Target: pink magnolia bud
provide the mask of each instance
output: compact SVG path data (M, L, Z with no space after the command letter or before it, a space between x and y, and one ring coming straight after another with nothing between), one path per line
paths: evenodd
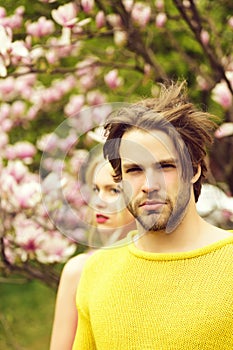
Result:
M82 8L85 13L89 13L93 10L94 4L94 0L81 0L81 4Z
M39 202L41 198L41 193L40 184L36 182L27 182L29 183L25 183L18 185L14 195L15 195L16 200L19 207L19 208L23 209L27 209L35 207Z
M17 183L21 182L25 177L28 172L28 170L26 166L19 160L15 160L17 161L9 161L6 169L9 174L15 179Z
M139 26L144 28L146 26L150 19L151 14L151 10L150 6L145 4L146 3L138 2L134 4L131 14L132 18Z
M31 35L35 37L41 37L52 34L54 32L55 28L54 23L50 20L48 20L43 16L39 18L37 22L34 22L26 24L26 28L27 34Z
M7 14L5 8L1 6L0 7L0 18L2 18L6 17Z
M105 82L108 87L113 90L121 86L123 82L123 80L118 74L118 70L116 69L112 69L114 70L109 71L104 77Z
M155 2L155 6L158 11L160 11L164 9L164 1L162 0L156 0Z
M115 44L119 47L123 47L127 42L128 36L126 32L124 31L116 30L114 33L114 40Z
M25 7L24 6L20 6L16 8L15 12L16 14L21 16L24 15L25 11Z
M224 123L216 130L215 135L216 138L220 138L228 136L233 135L233 123L229 122L225 123Z
M209 43L210 37L209 33L205 30L202 30L200 36L201 40L204 45L207 45Z
M127 12L130 12L132 10L134 2L134 0L123 0L122 2Z
M24 102L19 100L17 100L12 104L11 109L11 114L13 115L14 119L17 118L22 117L24 115L26 108L26 106Z
M93 106L105 103L106 102L106 98L105 95L104 95L99 91L91 91L87 93L87 101L89 105Z
M225 82L226 81L221 81L220 83L216 85L214 89L212 91L212 99L216 102L220 104L224 109L228 109L232 104L232 95L228 87Z
M75 5L76 4L71 2L64 5L60 6L56 9L52 10L51 14L53 18L56 22L62 26L67 27L73 27L77 21L77 12L78 14L77 6Z
M71 116L76 114L80 112L81 108L84 106L85 100L84 96L82 95L75 95L71 96L67 105L65 106L64 111L67 116Z
M165 24L167 20L167 16L166 13L161 13L163 12L159 13L156 17L155 23L156 27L160 28L164 27Z
M4 77L3 78L7 76L7 70L5 62L3 58L1 56L0 59L0 77Z
M228 25L233 29L233 16L231 16L228 21Z
M105 15L103 11L99 11L96 16L95 20L96 24L96 27L99 29L105 26L106 22L105 17Z
M15 144L16 157L23 160L23 159L28 158L33 158L36 153L36 149L34 145L29 142L25 141L20 141Z
M9 140L8 134L4 133L6 132L0 131L0 153L2 153L2 151L5 147L8 144ZM1 170L1 165L0 168Z

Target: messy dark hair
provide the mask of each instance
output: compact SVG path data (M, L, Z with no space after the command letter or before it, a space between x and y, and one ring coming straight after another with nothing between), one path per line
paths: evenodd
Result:
M119 151L122 136L131 129L141 129L149 132L153 130L161 130L167 133L171 138L181 160L182 168L182 175L187 178L191 176L187 169L187 159L190 159L192 174L196 174L199 166L201 167L201 174L194 186L195 201L197 201L200 194L202 183L206 176L207 171L206 156L207 150L213 141L213 132L216 128L213 115L197 109L194 104L188 101L186 89L186 81L173 83L168 86L162 84L159 96L156 98L149 98L122 108L110 114L107 119L105 125L107 140L104 146L104 155L110 162L113 168L115 175L115 181L121 181L122 177L121 168L121 161Z

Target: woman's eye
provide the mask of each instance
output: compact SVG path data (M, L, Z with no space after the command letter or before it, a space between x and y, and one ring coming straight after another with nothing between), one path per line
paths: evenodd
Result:
M95 185L92 189L93 194L94 193L98 193L99 191L99 190Z
M110 192L113 194L117 194L121 193L121 190L117 188L114 188L110 189Z

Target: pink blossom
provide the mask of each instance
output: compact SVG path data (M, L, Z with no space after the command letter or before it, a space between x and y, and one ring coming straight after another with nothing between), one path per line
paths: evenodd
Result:
M156 17L155 23L156 27L160 28L164 27L165 24L167 20L167 17L166 13L160 12Z
M2 18L6 17L7 14L5 8L1 6L0 7L0 18Z
M114 33L114 42L118 47L122 47L126 45L128 39L128 35L125 31L119 30L115 30Z
M55 151L57 149L58 137L55 133L50 133L52 134L46 134L41 137L37 142L37 147L38 149L47 153L51 153Z
M25 11L25 7L24 6L20 6L16 8L15 13L16 14L21 16L24 15Z
M39 183L35 182L27 182L17 186L17 188L15 188L15 191L14 196L16 200L17 206L20 209L29 209L33 208L40 202L41 198L41 189Z
M0 57L0 77L6 77L7 75L7 69L5 63L5 62L1 56Z
M225 122L227 123L223 123L215 132L215 136L216 138L220 138L228 136L233 135L233 123L231 122Z
M132 18L139 26L143 28L146 26L150 19L151 14L151 10L150 6L142 2L136 2L133 7L132 10L131 14Z
M9 141L9 139L8 134L4 133L6 132L0 131L0 153L1 155L2 151L8 143Z
M5 174L11 175L15 180L18 183L22 181L25 177L28 172L28 170L26 166L20 160L17 160L13 161L9 161L7 166L5 169Z
M197 80L198 85L201 90L204 91L206 90L207 92L209 89L209 85L206 79L201 76L197 76L196 80Z
M228 24L233 30L233 16L231 16L228 20Z
M209 33L205 30L202 30L200 34L200 37L203 44L206 45L209 43L210 37Z
M28 34L38 38L41 37L52 34L53 33L55 29L54 22L50 20L48 20L43 16L39 18L37 22L27 23L26 26L26 30Z
M23 20L22 15L20 15L17 13L16 13L6 19L8 20L7 26L13 30L14 29L19 29L22 25Z
M11 56L15 56L20 58L27 57L29 56L29 52L27 48L26 47L25 43L22 41L14 41L11 45Z
M36 149L34 145L29 142L25 141L20 141L15 144L16 157L23 160L25 159L34 157L34 156L36 153Z
M129 12L131 12L134 2L134 0L123 0L122 2L124 6L126 11Z
M85 13L89 13L93 10L94 4L94 0L81 0L81 4L82 8Z
M6 103L2 103L0 106L0 124L4 119L9 118L10 114L10 109L11 109L10 105Z
M112 13L113 14L108 14L106 17L107 21L111 24L114 29L120 29L122 26L122 22L120 16L116 14Z
M212 91L212 99L216 102L220 104L224 109L228 109L232 104L232 95L225 81L220 81L222 82L218 83Z
M64 5L60 6L56 9L52 10L51 14L53 18L56 22L62 26L67 27L73 27L77 21L77 15L78 11L76 6L75 3L74 3L71 2Z
M38 250L37 254L37 258L39 262L45 263L49 263L62 262L66 261L69 257L75 253L76 249L76 244L72 244L68 240L68 239L63 236L57 231L55 231L53 236L52 236L48 239L44 239L40 250Z
M91 91L87 93L87 101L89 105L93 106L105 103L106 101L106 96L104 95L99 91Z
M98 11L98 12L95 19L96 25L97 28L99 29L105 26L106 22L105 17L105 15L103 11Z
M21 117L24 115L26 108L26 106L25 102L24 102L20 100L16 100L15 103L14 101L11 107L11 113L14 119L16 119Z
M113 90L121 86L123 82L123 80L118 74L118 70L116 69L109 71L104 77L105 82L108 87Z
M156 0L155 3L156 9L160 11L163 10L164 6L164 0Z
M68 104L65 106L64 111L67 116L71 116L76 114L80 112L80 111L84 105L85 100L84 95L72 95L69 100Z
M13 92L14 92L15 83L15 79L12 77L7 77L6 79L2 80L0 80L0 94L1 94L3 98L5 96L3 95L8 95L12 93Z
M0 40L1 44L0 48L0 52L2 55L6 55L8 53L11 48L12 36L12 30L11 32L9 28L7 29L5 29L1 24L0 27Z

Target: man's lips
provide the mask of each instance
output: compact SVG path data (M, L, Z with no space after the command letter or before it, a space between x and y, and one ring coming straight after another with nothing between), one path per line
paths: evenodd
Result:
M108 216L101 214L96 214L96 222L99 223L104 223L110 218Z
M151 201L149 200L144 202L139 206L141 207L145 210L150 211L157 211L161 209L165 204L165 202L161 201Z

